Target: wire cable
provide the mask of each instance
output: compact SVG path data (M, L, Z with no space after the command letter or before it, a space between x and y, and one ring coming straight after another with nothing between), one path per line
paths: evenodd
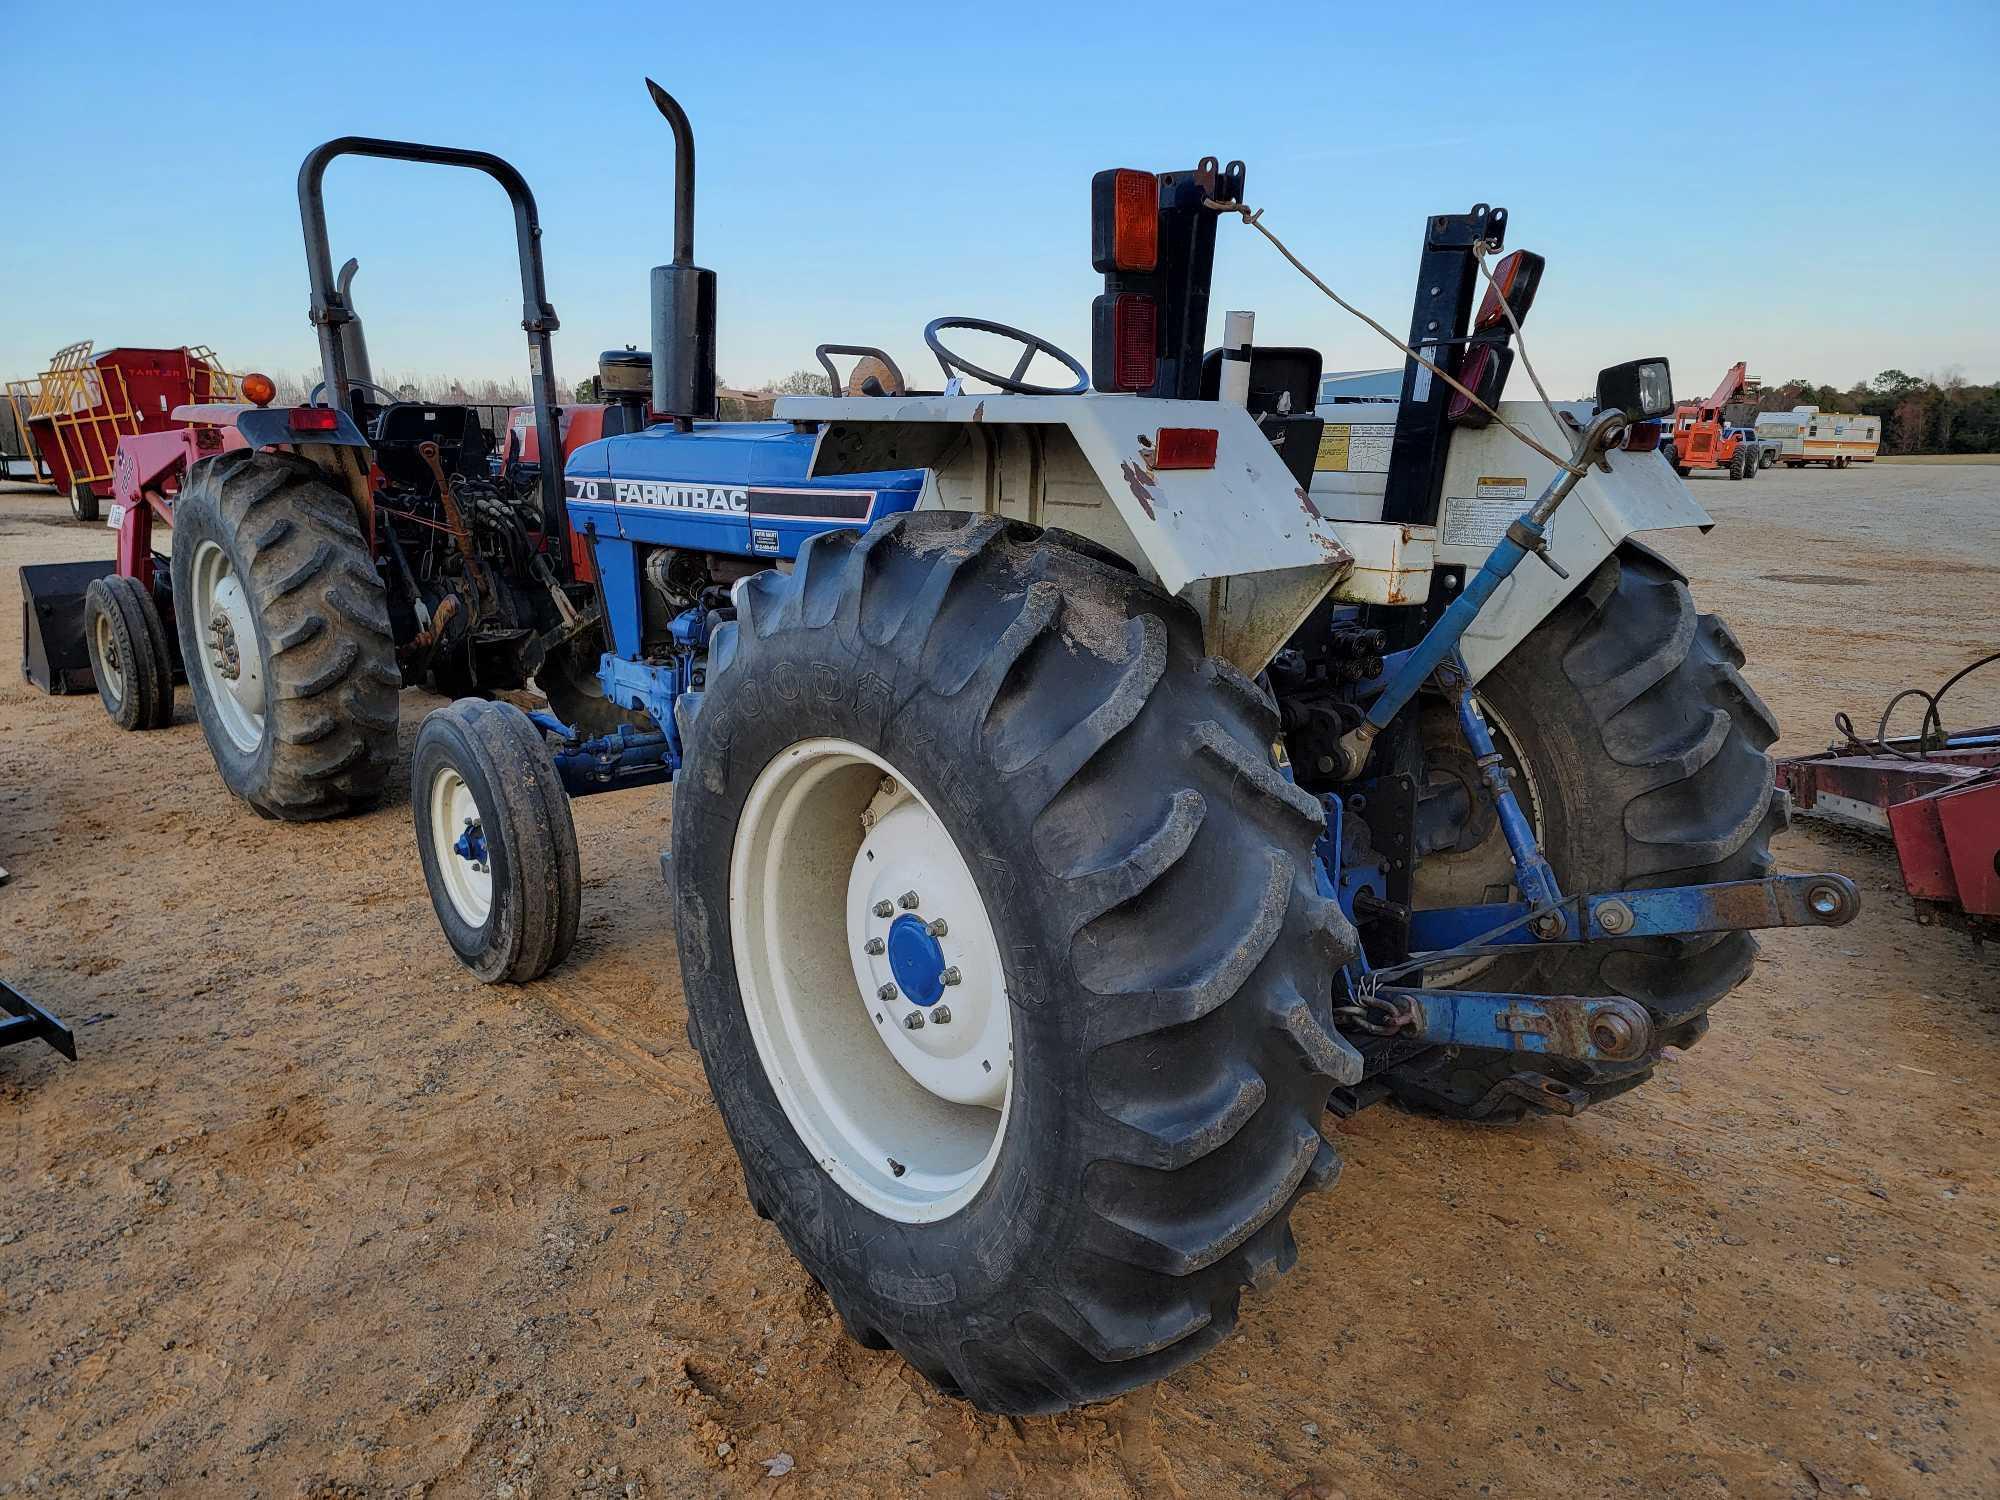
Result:
M1249 226L1266 238L1286 260L1335 304L1369 326L1390 343L1489 416L1516 439L1563 471L1582 477L1588 470L1572 459L1559 456L1499 413L1492 405L1397 336L1364 311L1345 300L1298 258L1284 242L1262 222L1263 209L1252 210L1240 201L1204 199L1204 206L1215 212L1237 214ZM1534 378L1523 348L1522 361ZM1534 382L1539 392L1541 384L1537 377ZM1513 322L1511 307L1507 314Z

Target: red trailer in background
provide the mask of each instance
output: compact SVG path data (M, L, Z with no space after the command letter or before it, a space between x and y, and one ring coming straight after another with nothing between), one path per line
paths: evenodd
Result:
M1940 923L1966 931L1977 939L2000 938L2000 725L1946 733L1937 706L1950 688L1979 668L2000 663L1998 652L1958 672L1934 694L1912 689L1891 701L1890 711L1905 697L1916 696L1928 704L1920 734L1888 738L1886 710L1873 738L1859 737L1844 713L1834 721L1846 740L1822 753L1778 760L1777 776L1799 814L1886 836L1893 842L1904 882L1920 924Z
M89 340L60 349L40 376L7 383L7 398L33 464L35 479L69 495L74 516L85 521L98 519L100 498L110 489L118 444L124 436L167 431L183 425L171 415L180 406L236 401L240 396L240 380L223 369L212 351L201 345L171 349L115 348L96 355Z

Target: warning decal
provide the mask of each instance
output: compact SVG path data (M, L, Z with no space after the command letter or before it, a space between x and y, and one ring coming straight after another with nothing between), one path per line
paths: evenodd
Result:
M1324 472L1387 473L1394 430L1394 423L1329 423L1324 426L1315 462L1315 470Z
M1479 476L1471 497L1446 497L1441 518L1440 540L1444 545L1492 547L1502 539L1509 524L1529 508L1526 478L1519 476Z

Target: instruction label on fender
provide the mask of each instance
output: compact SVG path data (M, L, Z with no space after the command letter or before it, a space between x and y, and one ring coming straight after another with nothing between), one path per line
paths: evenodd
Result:
M1440 540L1443 545L1491 547L1502 539L1509 524L1529 509L1526 478L1517 476L1482 476L1477 479L1473 497L1446 497L1441 518Z
M1324 426L1315 461L1315 471L1387 473L1394 430L1394 423L1329 423Z

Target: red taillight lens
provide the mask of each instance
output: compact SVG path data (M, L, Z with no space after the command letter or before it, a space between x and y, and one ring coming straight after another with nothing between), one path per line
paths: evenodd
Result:
M1212 469L1216 465L1218 446L1218 430L1202 428L1160 428L1156 434L1152 467L1157 470L1180 469Z
M1517 250L1504 257L1493 269L1492 280L1483 297L1473 325L1474 333L1488 333L1511 327L1500 299L1503 295L1517 322L1524 322L1537 290L1545 262L1544 258L1532 252Z
M1116 298L1113 314L1114 328L1114 381L1120 390L1136 391L1151 388L1157 377L1157 344L1158 308L1153 298L1127 293Z
M288 414L288 427L296 432L332 432L338 429L339 412L334 407L300 407L291 409Z
M1658 450L1662 437L1662 424L1658 419L1634 423L1628 427L1622 446L1626 451L1643 452Z
M1155 174L1129 169L1114 169L1096 173L1092 181L1092 254L1094 267L1101 272L1152 272L1158 265L1159 184Z
M1488 406L1496 406L1512 356L1488 344L1470 345L1456 377ZM1447 404L1447 419L1450 423L1476 429L1486 427L1492 420L1488 413L1455 389Z

